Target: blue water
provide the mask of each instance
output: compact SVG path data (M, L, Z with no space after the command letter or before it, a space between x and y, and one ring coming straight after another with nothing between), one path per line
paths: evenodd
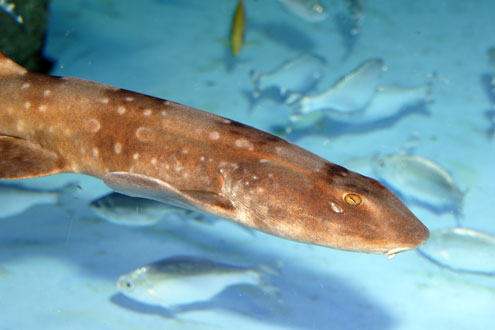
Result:
M52 74L88 79L179 102L279 134L333 162L345 165L369 175L369 156L399 152L413 140L415 153L434 160L449 170L465 195L463 207L464 226L495 235L493 208L495 204L495 139L490 141L485 134L490 124L482 113L493 105L480 77L492 73L486 51L495 45L494 23L495 1L368 1L359 35L349 50L337 28L334 17L345 10L343 1L323 1L330 10L329 18L322 23L309 23L288 12L275 0L245 0L248 23L245 46L238 58L232 58L227 41L236 0L150 0L146 1L56 0L51 3L51 21L47 36L46 55L57 61ZM260 233L251 233L225 220L211 225L179 221L162 222L154 228L138 229L107 223L97 218L86 208L89 201L110 191L99 180L75 175L60 175L21 183L30 188L57 189L69 182L78 181L77 203L71 213L53 204L34 206L19 214L0 220L0 329L94 329L289 329L494 329L495 297L495 279L487 277L456 273L439 267L412 251L403 253L390 260L382 256L346 252L292 242ZM329 85L367 59L381 57L388 69L382 77L382 83L414 86L433 80L432 101L427 106L428 113L413 113L374 125L356 127L329 124L290 134L278 129L288 124L291 108L268 98L250 108L249 92L254 89L248 73L251 69L266 71L303 52L312 53L327 59L327 74L319 86ZM229 289L210 302L189 307L175 319L161 308L136 302L119 294L114 284L119 275L156 260L176 254L194 254L243 265L278 264L281 274L273 282L279 289L278 298L247 288ZM417 205L410 205L412 211L432 230L455 226L456 220L452 213L436 214Z

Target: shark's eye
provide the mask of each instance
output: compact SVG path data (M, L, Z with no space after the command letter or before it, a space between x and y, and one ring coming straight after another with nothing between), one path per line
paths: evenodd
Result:
M352 193L348 193L343 196L343 199L348 205L353 206L357 206L361 204L362 202L362 200L360 196L356 194Z

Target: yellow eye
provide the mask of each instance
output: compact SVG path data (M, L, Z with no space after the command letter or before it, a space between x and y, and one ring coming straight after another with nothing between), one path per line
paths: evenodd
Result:
M360 196L356 194L350 193L343 195L343 199L348 205L353 206L357 206L361 204L362 202L362 200Z

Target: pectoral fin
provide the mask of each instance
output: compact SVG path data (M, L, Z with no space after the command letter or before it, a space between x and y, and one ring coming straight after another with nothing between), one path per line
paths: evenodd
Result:
M112 189L116 191L130 196L147 198L188 209L212 211L214 210L219 213L231 212L234 208L231 202L219 195L212 192L202 191L180 190L161 180L144 175L126 172L113 172L107 174L103 177L104 183Z
M55 153L42 147L41 145L18 138L4 135L0 135L0 179L19 179L50 175L62 172L66 169L65 162Z

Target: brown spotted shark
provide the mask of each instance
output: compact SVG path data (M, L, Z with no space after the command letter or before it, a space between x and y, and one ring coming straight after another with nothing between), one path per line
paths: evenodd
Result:
M377 181L348 170L280 138L234 121L177 103L77 78L58 77L31 72L15 63L0 52L0 179L19 179L51 175L64 172L82 173L102 179L110 188L127 195L148 198L189 209L200 210L233 220L255 229L287 239L344 250L392 255L405 250L416 248L428 239L429 231L395 195Z

